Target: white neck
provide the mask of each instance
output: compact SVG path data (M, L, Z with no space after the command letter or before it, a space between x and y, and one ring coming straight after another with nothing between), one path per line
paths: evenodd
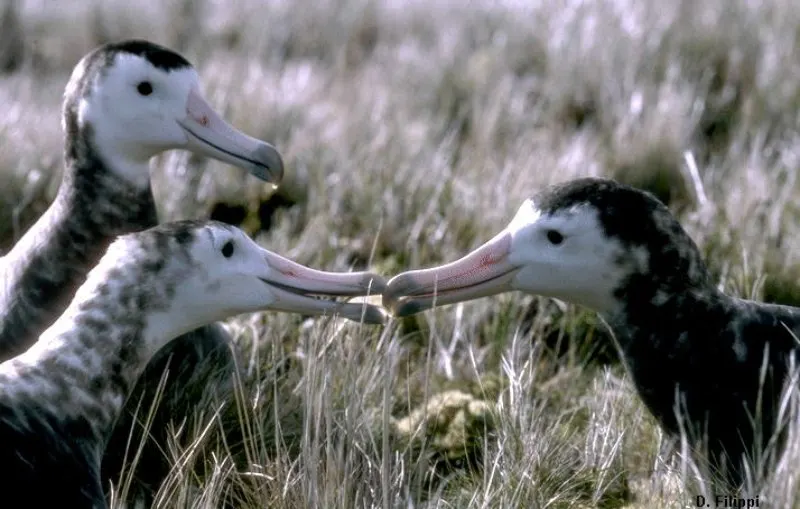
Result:
M108 148L113 146L111 140L103 140L103 136L95 133L94 147L105 166L115 175L125 180L138 189L149 189L151 184L150 175L150 161L153 156L149 151L138 154L134 157L125 154L129 151L115 150Z

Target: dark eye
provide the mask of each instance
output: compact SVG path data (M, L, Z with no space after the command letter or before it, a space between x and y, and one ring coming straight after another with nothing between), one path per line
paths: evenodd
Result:
M562 234L556 230L548 230L546 233L547 238L550 243L554 245L558 245L563 242L564 238Z
M152 84L148 81L142 81L144 82L140 82L137 86L137 90L140 95L145 96L149 96L153 91Z
M223 246L221 250L222 255L226 258L230 258L232 255L234 251L234 245L232 241L227 241Z

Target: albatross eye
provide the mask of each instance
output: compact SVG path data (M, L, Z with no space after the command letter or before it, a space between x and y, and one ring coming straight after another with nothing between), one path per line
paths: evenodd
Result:
M232 241L227 241L222 247L221 251L222 255L226 258L230 258L232 255L234 251L234 245Z
M140 95L145 96L149 96L153 91L152 84L148 81L141 81L137 86L137 90Z
M556 230L547 230L546 235L549 242L554 245L558 245L563 242L564 238L562 234Z

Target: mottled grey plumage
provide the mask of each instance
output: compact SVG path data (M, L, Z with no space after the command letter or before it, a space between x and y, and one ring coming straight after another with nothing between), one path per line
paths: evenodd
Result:
M122 238L111 247L59 320L25 353L0 365L0 460L6 472L4 496L12 497L15 492L31 507L105 507L106 503L99 475L101 456L112 429L135 382L151 358L170 338L145 336L147 315L159 311L169 311L174 288L194 267L188 250L198 225L188 222L159 228Z
M190 64L181 56L167 49L145 41L126 41L100 47L85 57L78 66L66 90L63 107L63 126L65 130L65 165L62 183L55 200L48 210L0 262L0 361L13 358L31 346L39 335L59 316L88 272L97 262L115 236L157 225L157 216L145 160L142 177L131 179L119 172L114 159L101 156L97 127L88 121L81 122L81 102L92 96L120 55L134 55L143 58L156 69L167 72L191 69ZM167 424L175 416L181 417L192 404L187 395L212 394L229 381L234 364L226 333L217 325L210 325L194 331L173 343L156 357L141 379L110 443L104 466L104 488L119 476L129 436L136 447L143 438L139 425L132 432L133 416L138 400L153 402L162 373L169 365L170 371L162 400L154 417L149 444L143 449L142 468L137 470L133 490L156 488L168 468L162 453ZM191 383L199 384L191 390L186 389Z
M788 378L790 364L800 360L800 309L745 300L723 294L716 287L696 245L669 210L651 194L609 180L585 178L554 186L527 200L509 226L490 241L458 261L439 267L402 273L389 281L383 300L402 317L431 307L436 302L446 304L511 290L543 294L582 304L597 310L611 326L640 397L668 432L676 434L685 429L693 443L706 442L712 465L720 468L735 485L744 480L742 456L764 451L767 441L773 437L779 395Z

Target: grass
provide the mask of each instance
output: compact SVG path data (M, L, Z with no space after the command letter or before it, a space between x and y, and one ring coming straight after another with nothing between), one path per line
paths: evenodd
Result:
M61 143L58 113L62 90L73 65L92 47L109 40L141 36L180 50L197 66L211 102L239 129L276 144L284 156L288 174L277 194L236 169L173 152L160 157L153 165L153 183L162 218L233 217L264 246L309 265L335 271L369 267L386 274L454 259L494 235L535 188L582 175L607 175L653 191L672 208L702 249L721 287L736 295L799 304L798 115L800 108L799 9L791 0L676 2L615 0L538 2L349 0L310 2L211 1L83 2L55 10L44 0L7 0L0 14L0 172L0 245L4 250L44 210L59 184ZM172 475L157 496L156 507L421 507L430 508L693 507L698 495L712 496L707 477L663 438L613 355L596 354L609 338L592 314L572 306L523 295L507 295L437 310L379 327L277 314L242 316L228 322L244 359L239 389L224 408L206 407L176 425ZM800 508L800 426L792 425L790 446L773 473L746 494L760 497L761 507ZM241 427L240 439L230 444L218 430L227 419ZM129 507L122 488L112 506ZM796 410L799 396L789 393L786 408Z

